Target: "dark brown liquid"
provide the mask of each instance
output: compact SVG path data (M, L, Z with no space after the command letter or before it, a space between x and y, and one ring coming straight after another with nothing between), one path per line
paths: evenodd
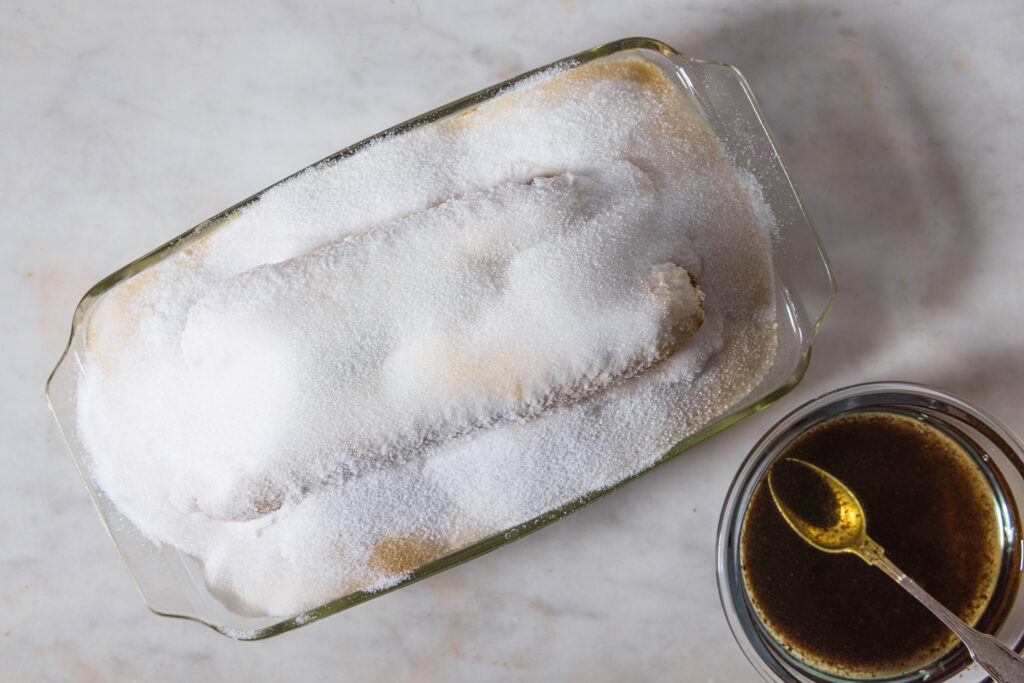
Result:
M869 412L831 419L797 438L777 459L776 467L786 458L797 458L817 465L843 481L865 507L868 534L884 548L888 557L947 607L972 624L982 615L996 586L1001 566L1000 525L991 488L972 457L949 436L912 418L887 412ZM788 527L773 503L764 478L755 490L744 521L741 542L741 565L749 597L765 626L784 647L812 667L855 678L893 675L923 666L946 653L958 642L950 632L891 579L852 554L829 554L813 548ZM827 495L808 479L804 514L827 516ZM786 502L793 500L801 479L789 479ZM792 467L778 474L791 473L807 468Z

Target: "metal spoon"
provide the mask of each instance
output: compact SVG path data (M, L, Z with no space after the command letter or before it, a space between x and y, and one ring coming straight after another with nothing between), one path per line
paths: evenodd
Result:
M929 594L891 562L884 554L884 549L867 535L864 510L854 494L840 481L824 470L808 462L791 458L785 461L802 465L817 474L833 495L835 509L827 511L830 524L826 526L815 524L799 516L778 496L772 480L774 469L769 475L769 489L775 504L785 521L807 542L820 550L833 553L850 552L858 556L870 565L877 566L926 607L963 641L973 659L981 665L992 678L1003 683L1024 683L1024 660L993 636L982 633L969 626Z

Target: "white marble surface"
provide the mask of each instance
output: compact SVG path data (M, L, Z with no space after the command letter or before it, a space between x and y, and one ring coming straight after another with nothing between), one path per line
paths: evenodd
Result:
M285 680L753 680L754 672L735 645L719 608L712 555L720 506L733 472L759 434L801 401L845 384L887 377L928 382L975 400L1024 431L1024 308L1020 301L1024 87L1019 77L1024 58L1024 7L1017 2L936 3L928 0L858 3L619 0L522 1L492 8L477 2L350 2L90 3L10 1L0 5L0 299L3 303L0 480L0 680ZM236 643L193 623L156 617L144 609L99 522L46 407L42 384L62 350L75 303L95 280L259 188L366 135L495 81L598 43L629 35L651 35L693 55L726 60L742 68L761 100L837 268L841 297L821 333L807 379L782 402L645 478L544 530L476 561L310 626L258 643Z

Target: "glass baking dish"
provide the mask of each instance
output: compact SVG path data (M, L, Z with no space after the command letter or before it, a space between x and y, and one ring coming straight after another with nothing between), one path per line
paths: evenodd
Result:
M472 559L553 522L674 457L779 399L800 381L809 362L812 341L837 292L830 263L746 80L733 66L691 58L658 41L645 38L628 38L587 50L490 87L398 125L331 155L317 164L348 157L384 136L394 136L474 108L524 79L552 67L573 68L592 61L640 57L658 66L704 115L726 153L740 171L748 173L758 181L779 228L772 242L778 334L776 355L762 381L724 413L676 445L644 471L429 562L411 571L400 583L384 591L351 593L289 618L244 616L231 611L208 589L199 562L170 546L154 544L117 510L90 474L88 454L78 437L75 404L86 325L98 299L118 283L183 250L226 223L232 214L260 197L261 192L229 208L100 281L86 293L74 313L69 343L47 382L46 392L75 463L130 575L147 606L156 614L195 620L235 639L260 639L283 632L340 611Z

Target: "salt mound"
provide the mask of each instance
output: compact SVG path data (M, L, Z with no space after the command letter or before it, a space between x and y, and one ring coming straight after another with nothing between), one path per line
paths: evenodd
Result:
M378 141L352 156L314 167L268 191L209 235L107 292L87 321L87 348L79 397L79 424L93 474L120 511L154 541L173 545L200 561L212 590L240 612L291 615L355 590L383 589L429 559L515 525L638 472L741 398L763 375L775 350L769 214L754 185L734 170L696 108L654 63L631 57L542 74L465 114Z

